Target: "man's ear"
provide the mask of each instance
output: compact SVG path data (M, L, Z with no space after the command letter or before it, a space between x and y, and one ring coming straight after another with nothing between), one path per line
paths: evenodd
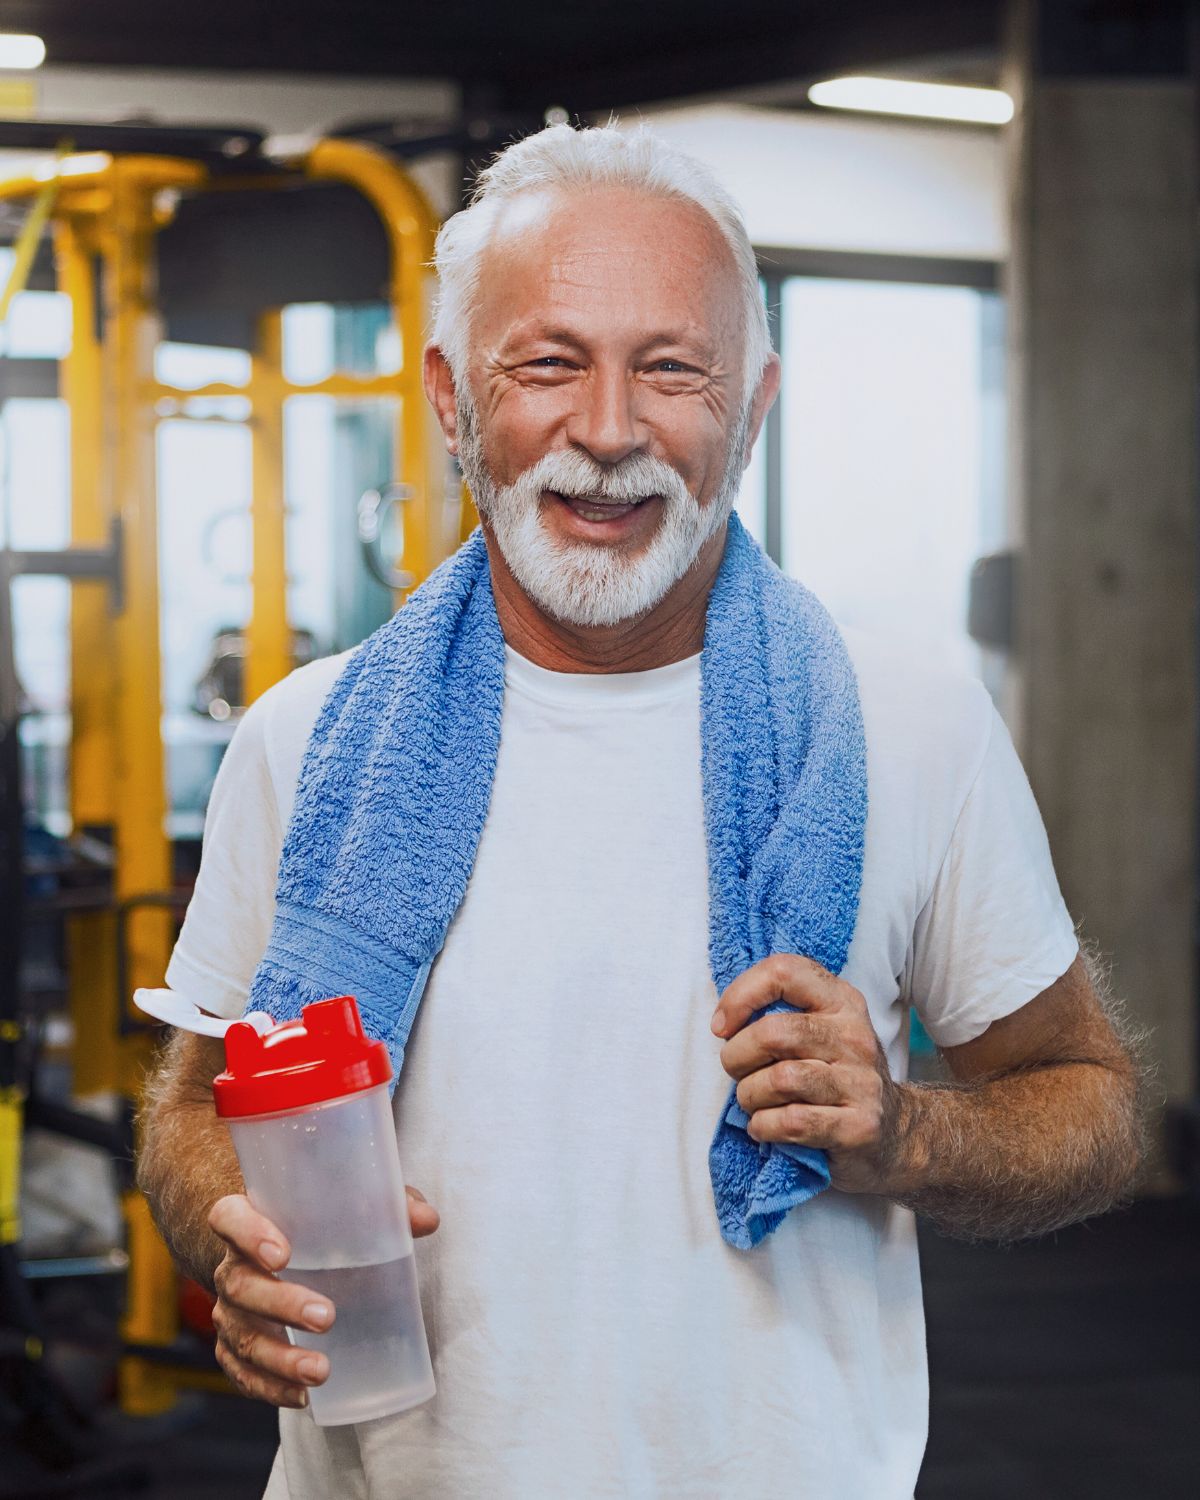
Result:
M448 452L452 455L458 455L458 441L456 401L455 388L449 365L440 348L431 344L424 350L423 375L425 393L436 415L444 436Z
M781 363L778 355L772 354L762 372L752 403L743 458L743 466L748 465L753 447L758 437L767 413L779 394L781 379Z

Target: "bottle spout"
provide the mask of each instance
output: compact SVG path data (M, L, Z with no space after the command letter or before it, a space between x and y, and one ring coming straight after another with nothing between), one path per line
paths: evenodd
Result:
M133 997L134 1004L145 1013L178 1029L195 1034L223 1038L230 1026L242 1022L250 1024L261 1035L272 1029L276 1023L264 1012L250 1012L239 1018L220 1017L205 1012L184 996L170 989L143 989L135 990Z

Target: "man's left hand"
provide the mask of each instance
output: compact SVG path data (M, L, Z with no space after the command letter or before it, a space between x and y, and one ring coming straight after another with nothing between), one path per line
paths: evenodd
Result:
M895 1158L902 1090L893 1080L861 992L814 962L798 955L775 954L753 965L732 982L722 996L711 1029L727 1039L719 1054L723 1068L737 1083L737 1101L750 1117L748 1131L754 1140L823 1148L828 1154L833 1184L844 1191L877 1193L889 1190L889 1170ZM796 1012L777 1012L746 1024L751 1016L778 999L798 1008Z

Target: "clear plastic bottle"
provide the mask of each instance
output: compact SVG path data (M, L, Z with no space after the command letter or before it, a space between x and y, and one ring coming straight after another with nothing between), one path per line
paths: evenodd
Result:
M387 1089L392 1067L385 1046L366 1039L354 999L342 997L304 1007L302 1018L261 1033L250 1023L234 1024L225 1034L227 1069L213 1082L217 1111L229 1126L250 1201L287 1236L292 1252L281 1278L311 1287L334 1303L336 1320L325 1333L289 1330L293 1343L325 1352L331 1369L327 1381L309 1391L309 1409L318 1425L348 1424L399 1412L432 1398L435 1385L420 1306L406 1196Z

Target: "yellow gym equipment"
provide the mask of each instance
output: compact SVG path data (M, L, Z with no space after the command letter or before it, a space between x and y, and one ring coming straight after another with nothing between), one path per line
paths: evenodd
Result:
M156 429L160 420L190 417L214 397L248 397L252 452L252 608L246 627L245 696L249 703L291 668L291 635L287 611L283 443L283 405L291 395L394 399L398 410L393 481L386 493L403 510L403 546L387 573L401 601L458 542L470 500L451 494L422 393L420 355L428 309L435 220L423 194L395 159L376 147L347 139L324 139L270 160L249 149L244 164L156 151L63 152L41 170L0 181L0 199L33 203L3 305L20 289L44 224L52 232L57 285L71 300L72 340L59 374L71 426L71 546L64 554L4 553L4 585L23 573L55 573L72 578L70 812L75 833L99 834L111 848L112 898L68 918L75 1092L113 1091L135 1102L155 1038L128 1006L133 988L161 984L182 899L173 889L161 723ZM365 376L336 372L314 385L290 385L282 369L281 308L268 306L259 316L249 384L177 389L156 379L154 356L161 332L156 283L156 246L182 204L203 195L230 195L296 190L315 183L338 183L362 196L375 212L387 238L388 295L402 357L394 373ZM123 1199L129 1262L120 1389L125 1412L150 1415L171 1405L180 1382L218 1383L217 1369L187 1369L174 1357L179 1330L174 1270L140 1195L129 1185ZM0 1075L0 1238L14 1242L23 1094L16 1076ZM0 1020L0 1045L19 1045L19 1018Z

